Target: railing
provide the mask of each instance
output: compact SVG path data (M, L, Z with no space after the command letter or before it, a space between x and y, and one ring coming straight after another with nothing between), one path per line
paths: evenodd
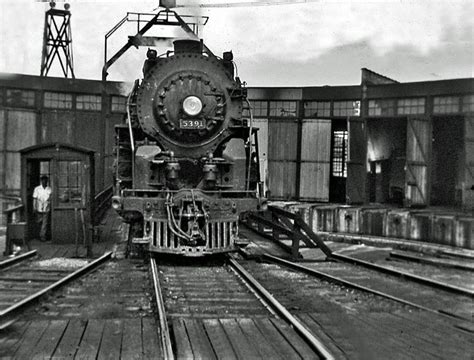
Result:
M94 198L94 210L93 223L96 224L100 223L100 221L104 216L106 211L110 208L112 195L113 195L113 186L111 185L102 191L97 194Z
M27 228L25 220L25 206L21 204L5 210L4 213L6 215L7 219L6 242L4 254L6 256L13 254L13 247L14 243L21 242L21 244L29 248L29 246L26 241L26 230Z
M246 224L258 232L276 242L278 245L291 254L292 258L296 259L301 258L300 249L301 241L309 248L320 248L328 258L332 256L332 251L312 230L308 224L306 224L300 215L279 208L274 206L269 206L268 211L261 213L249 213L246 220ZM291 240L291 246L286 244L284 240ZM286 239L282 237L286 235Z

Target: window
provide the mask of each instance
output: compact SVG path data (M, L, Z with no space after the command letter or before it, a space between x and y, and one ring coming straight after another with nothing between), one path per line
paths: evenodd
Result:
M348 101L335 101L333 107L333 116L359 116L360 114L360 101L355 101L352 100Z
M77 95L76 100L76 108L79 110L85 110L100 111L102 103L101 105L102 99L101 101L101 96L93 95Z
M44 105L46 108L65 109L72 109L72 95L70 94L65 93L49 92L45 92L44 95Z
M267 117L268 113L268 102L264 101L250 100L250 104L252 108L252 113L254 117ZM245 104L243 114L244 116L249 117L250 115L249 111L247 110Z
M60 204L75 204L82 203L83 199L82 197L83 181L83 167L81 161L58 161L58 200Z
M308 101L304 103L304 116L307 117L326 117L330 116L331 104L329 101L324 102L320 101Z
M125 113L126 111L126 105L127 99L126 97L116 96L112 96L111 101L111 111L114 112L118 112Z
M395 114L395 100L391 99L384 99L382 100L369 100L368 107L368 115L371 116L394 116Z
M425 112L425 98L413 98L409 99L399 99L397 103L397 111L398 115L424 114Z
M333 132L333 138L332 161L332 176L337 177L347 177L347 165L346 167L347 159L348 131L346 130L337 130Z
M463 97L463 102L462 111L465 112L474 112L474 94L472 95L467 95Z
M458 113L459 111L459 97L455 96L446 96L444 97L434 97L433 102L433 113L437 114Z
M270 101L269 106L269 116L272 117L297 117L297 105L296 101Z
M35 107L35 91L29 90L11 89L7 89L6 104L11 106L26 107Z

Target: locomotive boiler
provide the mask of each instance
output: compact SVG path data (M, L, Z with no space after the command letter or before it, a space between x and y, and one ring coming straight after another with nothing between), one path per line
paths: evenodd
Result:
M158 57L155 50L149 50L143 69L144 77L142 81L136 81L127 103L127 123L116 127L115 193L111 204L125 220L130 223L131 243L144 244L151 252L180 254L186 256L197 256L232 251L244 243L239 238L239 215L247 211L260 209L262 201L257 192L258 172L258 157L255 150L256 132L251 125L251 120L242 116L243 109L247 103L245 87L235 75L232 52L227 52L220 58L205 50L202 41L190 40L176 40L174 44L174 50Z

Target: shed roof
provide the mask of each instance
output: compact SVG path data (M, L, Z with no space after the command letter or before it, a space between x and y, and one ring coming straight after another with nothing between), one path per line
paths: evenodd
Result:
M76 146L69 144L56 142L54 143L49 143L36 145L25 148L20 150L20 153L24 154L33 152L34 151L42 150L50 148L61 149L66 149L72 151L88 154L93 154L96 152L95 151L84 147Z

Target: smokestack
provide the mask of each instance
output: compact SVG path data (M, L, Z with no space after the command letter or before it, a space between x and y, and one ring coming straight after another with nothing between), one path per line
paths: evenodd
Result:
M175 54L184 53L196 53L201 54L202 52L202 46L201 41L192 39L183 39L181 40L176 40L173 42L174 46L174 50Z

